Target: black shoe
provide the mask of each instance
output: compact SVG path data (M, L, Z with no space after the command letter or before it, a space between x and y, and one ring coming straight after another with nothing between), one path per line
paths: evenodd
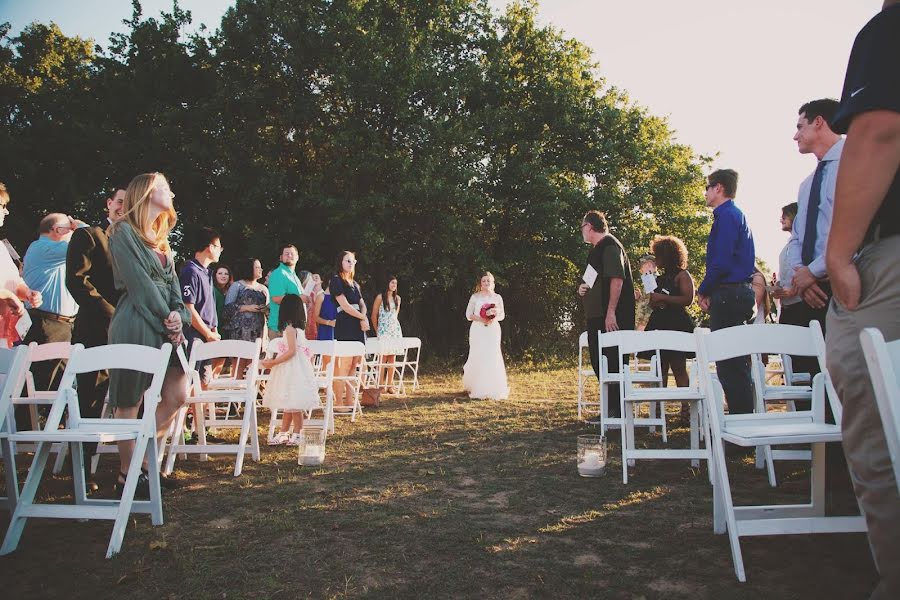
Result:
M139 476L134 496L134 500L150 500L150 489L148 476L142 472ZM125 485L124 480L127 474L119 472L119 476L124 481L119 481L118 478L115 484L116 495L121 499Z
M179 480L173 476L160 473L159 475L160 487L164 489L168 489L170 490L179 488L181 484L180 480ZM142 469L142 476L149 478L149 474L146 470Z
M206 442L209 444L224 444L228 442L224 439L207 432L206 437Z

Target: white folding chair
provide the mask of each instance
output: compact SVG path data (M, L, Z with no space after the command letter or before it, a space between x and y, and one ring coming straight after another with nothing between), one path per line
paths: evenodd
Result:
M701 380L701 391L706 395L714 478L713 511L714 532L728 533L735 572L740 582L746 580L739 538L748 536L848 532L867 531L863 516L825 517L825 443L841 441L840 425L825 423L825 401L829 402L839 424L841 410L827 371L824 367L824 341L818 322L812 322L809 327L785 325L765 326L753 325L730 327L714 332L700 329L696 331ZM724 415L724 393L720 383L711 376L708 367L711 363L755 353L785 353L804 356L816 356L824 370L814 378L811 410L777 413ZM811 498L809 503L788 505L734 506L724 449L725 442L744 447L792 444L812 444Z
M235 454L234 476L240 476L245 456L248 451L253 460L259 462L260 456L257 423L256 402L261 340L253 342L238 340L228 340L205 343L196 340L192 347L189 362L190 380L190 392L186 403L179 411L175 423L164 472L168 474L172 472L177 454L200 454L202 460L206 460L208 454ZM238 387L230 389L202 389L200 373L197 368L198 362L211 360L217 358L245 359L250 363L245 376ZM240 428L238 444L207 444L206 428ZM180 435L184 428L187 413L189 406L195 406L195 426L198 436L198 444L185 444ZM223 418L216 416L216 403L228 406L233 404L239 408L237 417L231 418L227 412ZM208 416L204 414L203 406L208 406Z
M860 339L872 382L898 489L900 491L900 339L886 343L881 332L875 328L865 328L860 335Z
M31 430L36 430L40 428L40 422L38 412L39 406L51 406L56 396L56 390L37 390L32 371L33 364L48 361L56 361L67 360L71 354L72 344L68 342L55 342L43 344L31 342L27 347L26 369L20 376L20 380L16 388L12 399L13 405L28 406ZM63 444L55 444L50 451L57 454L52 472L56 474L61 472L67 452L67 446ZM20 453L33 453L36 449L36 445L24 443L16 445L16 451ZM55 377L55 372L51 377L51 382ZM24 391L25 395L19 395ZM15 421L11 424L15 427Z
M362 342L350 341L335 341L333 347L332 362L344 358L358 358L357 368L346 375L333 375L333 382L344 382L350 385L353 398L352 403L348 406L333 406L332 411L334 415L349 415L352 423L356 420L357 416L362 414L362 407L360 401L360 397L364 378L367 371L366 351L365 346Z
M600 423L601 435L605 435L608 428L615 427L621 428L624 422L622 417L610 417L609 403L618 401L624 411L624 405L621 398L621 386L623 379L621 352L619 354L619 372L610 372L607 357L601 352L604 348L618 346L620 331L606 333L598 332L598 348L601 353L599 363L600 369L599 381L601 405L600 416ZM636 367L630 375L633 383L651 384L661 386L662 380L659 365L659 354L657 351L650 361L649 368ZM665 404L659 403L663 415L656 417L657 403L650 403L650 411L647 417L639 417L634 420L635 425L648 427L650 431L655 431L656 426L661 426L663 440L667 442L667 432L665 418ZM619 398L610 398L609 386L616 383L620 384L620 391ZM636 404L631 408L637 408Z
M622 414L626 416L622 438L622 457L623 483L628 483L628 468L638 459L690 459L693 466L699 466L699 460L706 460L709 465L709 436L705 432L706 420L703 416L704 395L700 392L696 368L690 369L690 381L688 387L636 387L635 373L629 365L620 363L620 371L625 374L620 389L622 403ZM690 409L690 449L636 449L634 436L636 405L644 403L659 403L661 407L661 417L665 418L664 402L688 402ZM696 340L693 334L677 331L654 330L650 331L620 331L617 336L620 354L630 357L640 352L653 351L657 353L664 350L695 353L696 349ZM707 444L701 449L700 444L701 433Z
M6 477L6 496L0 496L0 504L11 513L15 510L18 497L18 486L15 456L16 450L9 438L9 433L15 429L12 400L12 394L16 392L22 374L26 372L27 366L27 347L20 347L13 349L0 348L0 449Z
M420 338L416 337L402 337L403 355L402 363L396 364L400 374L398 389L400 394L405 394L406 390L405 385L406 369L411 370L413 390L417 390L419 385L418 378L419 363L422 343Z
M39 431L24 431L9 435L12 442L37 442L37 449L3 543L0 554L8 554L16 549L28 518L106 519L115 522L106 555L108 559L119 551L131 513L150 513L153 525L161 525L163 521L156 443L156 411L172 346L166 343L159 349L139 345L117 344L85 349L80 344L74 346L44 429ZM143 416L139 419L103 419L81 418L76 388L76 375L107 369L125 369L150 374L152 379L143 399ZM82 444L134 440L135 448L127 472L121 499L93 499L86 496ZM34 499L46 466L51 443L72 444L73 472L75 505L37 504ZM150 499L145 501L133 500L145 455L153 467L149 469ZM60 429L65 411L69 413L65 429Z

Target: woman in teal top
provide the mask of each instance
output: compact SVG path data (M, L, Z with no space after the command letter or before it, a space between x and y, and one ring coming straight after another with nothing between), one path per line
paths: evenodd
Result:
M122 293L110 326L109 339L110 344L138 344L158 348L168 341L176 347L183 341L182 326L190 322L190 315L184 306L167 237L177 219L172 202L174 196L165 177L157 172L136 176L128 186L123 206L123 217L110 226L110 249L115 285ZM115 410L116 418L136 418L144 391L149 387L150 375L133 371L113 369L110 373L110 402ZM186 376L173 351L162 389L161 399L156 411L157 441L165 434L186 396ZM134 446L134 441L119 442L120 470L117 488L122 488ZM149 480L143 475L137 487L142 496L149 496Z

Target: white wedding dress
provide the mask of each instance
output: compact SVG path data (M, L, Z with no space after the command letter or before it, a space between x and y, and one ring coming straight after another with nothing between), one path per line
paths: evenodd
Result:
M506 372L501 349L501 328L499 324L505 317L502 297L495 293L487 295L476 293L471 296L466 312L467 319L479 314L484 304L495 304L496 316L488 326L479 321L471 321L469 339L470 345L468 359L464 367L463 386L472 398L508 399L509 393Z

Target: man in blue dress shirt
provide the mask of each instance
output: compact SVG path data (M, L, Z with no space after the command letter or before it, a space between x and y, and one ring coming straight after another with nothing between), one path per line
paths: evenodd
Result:
M755 251L753 237L744 214L734 203L739 175L733 169L716 170L709 175L705 196L707 206L713 208L713 223L707 243L706 275L698 290L699 307L710 315L710 327L713 331L742 324L752 318L755 307L754 294L750 285L755 263ZM730 414L749 413L753 411L753 397L749 357L738 357L717 363L717 373L726 396Z

